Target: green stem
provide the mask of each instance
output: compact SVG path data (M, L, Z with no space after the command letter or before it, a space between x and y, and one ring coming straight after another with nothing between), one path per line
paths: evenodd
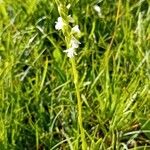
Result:
M75 59L73 58L71 58L71 61L74 78L74 82L76 91L77 98L77 102L78 116L78 123L81 135L82 149L83 150L87 150L87 145L86 143L84 130L83 126L82 111L82 103L80 95L79 85L78 80L78 73L76 67Z

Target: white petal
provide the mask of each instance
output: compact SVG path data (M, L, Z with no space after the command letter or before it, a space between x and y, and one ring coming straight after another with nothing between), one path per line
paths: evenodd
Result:
M76 55L78 54L76 53L74 48L72 47L66 50L63 51L66 53L68 54L66 55L70 58L73 58L75 54Z
M74 33L80 33L79 26L77 25L73 27L71 31Z
M101 13L101 9L98 5L94 5L93 7L96 12Z
M63 28L64 24L62 17L58 17L57 21L54 23L56 23L55 26L56 31L57 30L61 30Z
M66 6L68 10L69 8L70 10L71 4L70 3Z
M62 22L63 21L62 17L58 17L58 22Z
M71 42L71 46L74 48L78 48L79 46L79 44L82 44L74 37L72 37Z

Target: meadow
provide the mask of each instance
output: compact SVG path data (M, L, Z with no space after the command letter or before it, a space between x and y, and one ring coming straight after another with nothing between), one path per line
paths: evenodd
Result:
M0 0L0 150L150 150L150 0L144 0L60 0Z

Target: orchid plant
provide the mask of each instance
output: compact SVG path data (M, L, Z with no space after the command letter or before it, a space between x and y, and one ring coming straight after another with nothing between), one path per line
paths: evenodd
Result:
M69 3L68 5L62 4L63 3L59 0L55 0L58 7L58 10L60 15L55 23L55 29L59 31L63 30L62 31L65 38L66 44L67 49L62 51L65 52L69 58L71 62L74 79L74 83L76 91L77 101L77 108L78 115L77 113L78 119L78 125L80 130L79 133L81 136L82 150L87 150L87 146L85 138L84 128L83 127L82 110L82 102L80 94L79 84L78 77L78 72L76 68L75 54L76 56L77 54L76 49L80 47L78 46L81 44L77 38L80 34L79 24L78 26L77 24L72 27L69 23L73 23L75 22L71 15L68 15L68 8L69 10L71 6Z

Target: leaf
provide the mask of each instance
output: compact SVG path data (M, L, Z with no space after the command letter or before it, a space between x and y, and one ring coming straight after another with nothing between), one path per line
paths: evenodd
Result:
M59 49L55 49L53 52L53 56L56 62L61 62L62 60L62 55Z
M142 130L150 131L150 118L149 120L145 118L142 118L140 119L141 127ZM143 132L148 138L149 140L150 138L150 132Z

